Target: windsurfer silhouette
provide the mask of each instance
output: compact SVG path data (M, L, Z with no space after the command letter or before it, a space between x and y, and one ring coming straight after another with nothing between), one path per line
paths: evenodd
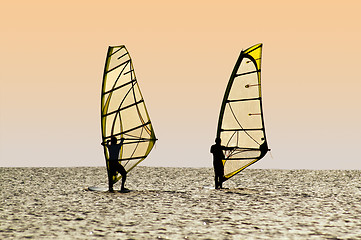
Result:
M127 173L123 166L119 163L119 154L124 141L124 138L122 138L121 137L119 145L117 142L117 138L113 136L112 138L105 143L102 143L102 145L106 146L108 150L109 154L109 172L108 176L109 184L109 191L111 192L115 191L113 189L113 176L117 176L117 173L121 174L122 178L121 188L121 192L124 192L129 190L125 188L126 175Z
M215 144L211 146L210 152L213 154L213 162L215 177L215 188L218 189L222 189L222 184L224 180L224 168L222 160L226 158L225 157L223 151L224 150L232 150L236 148L234 147L226 147L221 145L221 140L220 138L216 138L215 140Z

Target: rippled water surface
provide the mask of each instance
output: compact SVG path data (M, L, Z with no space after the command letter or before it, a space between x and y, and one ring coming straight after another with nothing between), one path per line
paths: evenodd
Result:
M0 168L1 189L0 194L0 239L14 238L19 239L93 239L97 238L114 239L361 239L361 171L265 170L247 169L223 185L229 189L219 190L212 189L213 181L213 171L209 168L172 168L138 167L129 173L126 186L133 191L126 193L91 192L86 189L90 186L99 185L106 186L106 173L104 167L84 167L80 168Z

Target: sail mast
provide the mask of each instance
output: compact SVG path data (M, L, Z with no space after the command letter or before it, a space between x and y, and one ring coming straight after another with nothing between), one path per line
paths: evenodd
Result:
M243 59L243 52L242 50L236 62L235 67L234 67L228 83L225 92L222 103L219 118L218 123L217 134L217 138L220 138L221 128L223 120L223 116L226 105L227 99L235 77L240 64L242 59Z

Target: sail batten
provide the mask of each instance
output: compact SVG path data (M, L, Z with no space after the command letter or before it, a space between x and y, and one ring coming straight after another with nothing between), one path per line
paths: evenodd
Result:
M243 76L246 75L260 72L260 70L254 70L256 71L252 71L239 74L236 74L235 77Z
M233 70L225 92L221 107L218 123L217 134L217 138L221 138L221 145L229 147L235 147L235 150L226 153L223 161L225 178L228 179L259 160L267 153L268 149L266 138L263 116L261 89L261 68L262 44L257 44L241 52Z
M111 53L110 52L108 56L111 57L113 55L114 55L123 49L125 46L123 45L124 46L119 46L119 48L118 49L114 49Z
M156 139L153 127L142 95L134 71L132 60L125 46L109 46L104 71L101 98L101 119L102 139L104 143L115 137L119 140L122 138L124 139L118 158L119 163L122 164L126 171L128 172L146 158L154 146ZM109 153L106 146L104 146L104 151L107 168L109 173ZM115 183L122 177L119 175L112 178Z
M127 65L128 64L129 64L131 60L130 59L126 61L121 64L116 66L111 69L107 70L107 74L108 73L112 71L113 71L122 66L124 66L124 69Z
M134 70L130 70L130 71L124 73L124 75L134 72Z
M132 80L124 84L114 88L110 90L103 93L103 95L107 94L119 89L124 87L130 84L134 84L136 81L137 80Z
M230 99L226 100L227 104L229 102L234 102L249 101L256 101L262 99L258 97L256 98L242 99L236 99L234 100Z
M120 56L117 58L118 60L125 56L127 56L127 53L124 53L124 54Z
M103 115L103 117L118 113L121 111L125 110L126 109L134 106L144 102L143 98L142 100L140 100L127 106L122 107L117 110L116 110L112 112L108 112L108 113Z
M253 129L249 128L247 129L241 128L237 129L220 129L220 131L229 131L233 132L242 131L264 131L264 128L255 128Z

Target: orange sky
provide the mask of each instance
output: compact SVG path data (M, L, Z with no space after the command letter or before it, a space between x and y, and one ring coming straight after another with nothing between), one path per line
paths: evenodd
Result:
M272 154L253 166L260 168L361 169L358 153L361 132L359 103L361 99L359 92L361 76L359 69L361 50L360 1L302 1L298 3L286 1L181 1L177 3L166 1L112 1L92 3L88 1L30 1L13 1L1 4L0 13L0 62L1 66L0 77L0 166L104 166L103 152L100 143L100 90L107 46L125 44L131 55L140 86L159 141L143 165L158 166L173 166L210 167L212 159L208 149L214 141L220 107L226 85L240 50L260 42L264 43L262 69L262 78L266 132Z

